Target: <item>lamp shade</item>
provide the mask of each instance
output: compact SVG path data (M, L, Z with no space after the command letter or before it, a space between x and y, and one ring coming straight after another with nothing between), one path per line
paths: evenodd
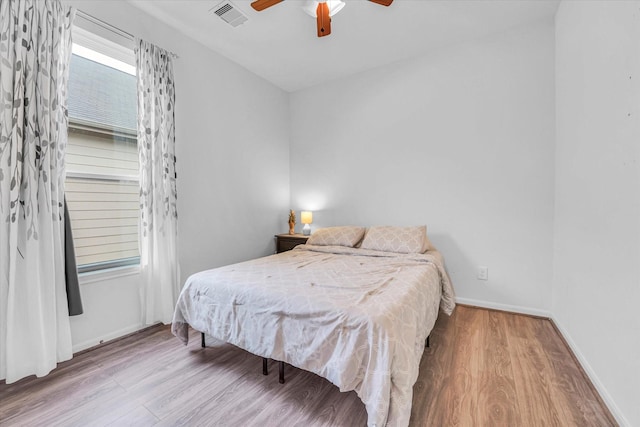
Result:
M313 219L313 217L312 212L308 211L302 211L301 214L301 223L304 224L311 224Z
M314 18L317 18L316 14L318 3L324 3L316 0L306 0L301 8L309 15ZM333 16L342 9L345 5L344 1L338 0L328 0L324 2L329 8L329 16Z

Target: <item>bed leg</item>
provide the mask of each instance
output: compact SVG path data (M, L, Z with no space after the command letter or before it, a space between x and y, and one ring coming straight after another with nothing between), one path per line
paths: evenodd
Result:
M429 341L430 336L429 335L426 339L426 346L427 348L430 347L430 339Z
M204 348L206 347L205 339L205 335L202 331L201 336L201 347Z
M284 363L285 362L281 361L279 363L279 382L280 384L284 384L285 381L284 376Z
M263 375L268 375L267 358L262 357L263 365Z

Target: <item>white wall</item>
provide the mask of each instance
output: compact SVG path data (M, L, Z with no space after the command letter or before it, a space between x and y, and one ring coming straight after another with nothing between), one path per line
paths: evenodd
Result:
M143 38L179 55L174 64L176 91L176 146L178 186L179 244L182 281L193 272L272 253L275 248L272 235L285 230L289 203L289 139L288 94L125 2L72 0L67 2L77 8L136 36ZM133 275L81 285L85 314L72 318L72 332L75 351L97 344L100 340L113 338L141 327L137 283L140 276Z
M139 274L116 275L108 279L93 280L92 275L85 275L81 280L80 290L82 298L84 314L70 317L71 324L73 351L75 352L92 347L98 344L126 335L142 328L140 302L138 291Z
M397 63L291 94L291 187L293 208L314 210L314 227L343 224L373 225L378 224L403 225L427 224L430 238L443 253L457 293L464 301L536 313L547 313L551 298L554 159L554 23L545 21L483 39L444 49L421 58ZM489 266L489 282L475 279L478 265Z
M638 312L640 294L640 2L591 1L587 2L562 2L556 15L556 49L557 125L554 277L553 282L553 315L622 425L640 426L640 318Z

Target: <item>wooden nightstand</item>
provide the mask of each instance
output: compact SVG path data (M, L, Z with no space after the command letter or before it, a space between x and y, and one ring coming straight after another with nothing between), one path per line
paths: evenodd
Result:
M279 253L291 250L296 246L301 244L305 244L310 236L306 236L301 234L296 234L292 235L288 234L279 234L275 235L276 241L276 252Z

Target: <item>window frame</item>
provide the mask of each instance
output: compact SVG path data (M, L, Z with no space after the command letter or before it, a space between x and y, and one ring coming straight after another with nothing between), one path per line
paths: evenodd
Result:
M131 55L133 48L105 38L99 31L94 32L95 27L90 30L74 24L74 43L127 64L135 66L135 56ZM86 264L76 266L81 282L86 283L138 273L140 269L140 255L137 256ZM68 122L68 132L77 132L125 139L138 144L137 132L131 130L105 124L84 121L80 119L69 117ZM140 179L139 174L135 175L105 174L97 173L67 171L65 179L80 179L119 183L135 183L139 185ZM138 240L140 223L138 218Z

